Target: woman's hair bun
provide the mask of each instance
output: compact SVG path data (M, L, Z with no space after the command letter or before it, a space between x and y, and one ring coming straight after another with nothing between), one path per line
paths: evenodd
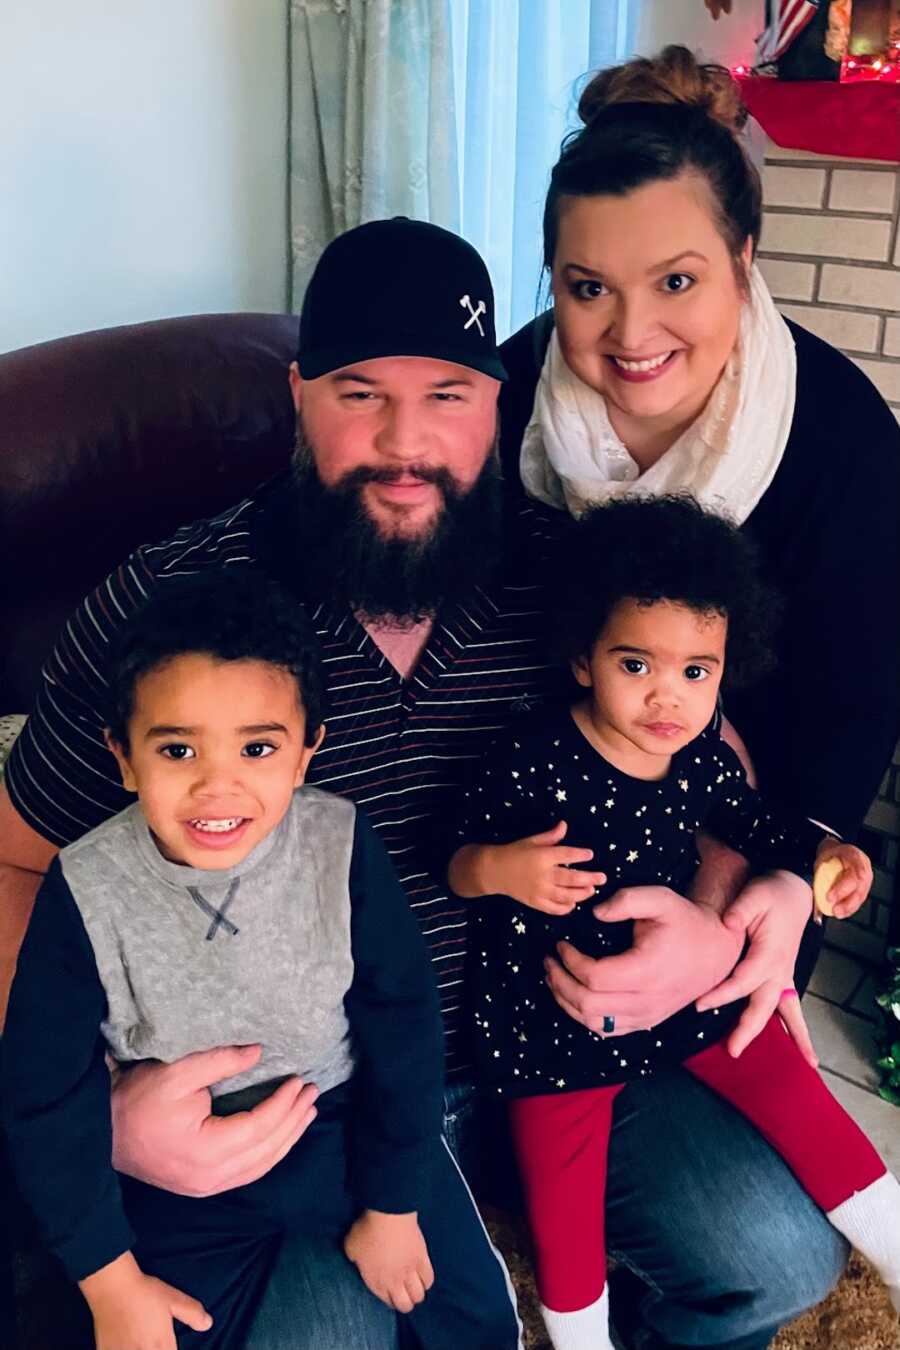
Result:
M599 71L587 84L580 97L578 111L583 123L588 124L603 110L620 103L682 104L698 107L736 136L748 118L738 87L727 68L714 63L701 63L687 47L669 44L655 58L636 58L621 65Z

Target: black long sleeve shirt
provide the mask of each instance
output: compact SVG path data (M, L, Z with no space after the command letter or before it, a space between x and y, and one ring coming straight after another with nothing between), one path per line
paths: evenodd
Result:
M768 576L786 601L776 649L777 665L769 677L746 691L728 693L725 711L747 744L762 789L849 838L854 838L871 803L900 732L900 426L872 383L846 356L790 321L797 357L796 407L790 435L775 477L743 527L756 541ZM532 413L535 390L552 328L552 315L546 313L505 342L501 353L510 378L500 395L504 476L516 482L522 437Z
M566 845L593 849L593 858L580 868L605 872L608 880L597 898L606 899L623 887L659 884L686 893L696 869L695 833L702 829L731 845L761 871L781 867L800 872L810 870L824 830L797 814L777 807L749 787L737 757L711 727L675 755L666 777L658 781L637 780L614 767L583 737L567 708L528 719L499 737L467 794L456 843L505 844L549 829L564 817L567 823ZM520 1096L568 1091L623 1082L681 1062L728 1034L744 1005L699 1014L692 1005L648 1031L603 1040L560 1010L546 985L543 962L563 939L591 958L617 955L632 946L632 922L597 920L591 901L578 905L569 915L549 915L500 894L470 902L469 990L477 1077L491 1095Z
M345 802L305 788L295 795L288 837L245 871L228 922L211 935L210 917L169 874L196 871L160 861L130 894L126 874L141 867L138 851L120 848L128 836L119 815L72 846L72 852L99 852L106 892L98 915L96 886L87 895L64 849L41 886L19 959L2 1046L4 1124L16 1176L46 1241L73 1279L82 1279L121 1255L133 1242L111 1161L110 1087L101 1024L116 1029L118 1054L124 1059L146 1056L148 1036L185 1035L172 1057L212 1045L260 1042L282 1078L292 1044L284 1022L296 1013L298 1054L305 1043L342 1078L354 1073L354 1155L348 1162L359 1207L404 1213L418 1209L442 1121L442 1031L434 977L420 932L381 842L364 816ZM322 856L322 838L307 838L330 800L350 822L344 855ZM349 1033L353 1059L344 1063L340 1043L329 1054L318 1032L334 1024L338 1043ZM260 984L260 952L270 952L266 987ZM285 821L249 858L284 833ZM301 869L291 839L302 844ZM128 1057L128 1045L144 1047ZM350 932L339 933L345 916Z

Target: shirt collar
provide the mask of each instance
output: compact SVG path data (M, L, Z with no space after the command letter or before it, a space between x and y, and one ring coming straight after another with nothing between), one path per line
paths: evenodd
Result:
M127 809L131 831L137 853L145 865L159 879L177 888L202 887L208 890L213 887L227 887L233 879L247 876L274 852L282 848L287 835L289 810L279 824L240 862L229 868L221 869L202 869L172 862L161 854L154 840L140 805L137 801Z

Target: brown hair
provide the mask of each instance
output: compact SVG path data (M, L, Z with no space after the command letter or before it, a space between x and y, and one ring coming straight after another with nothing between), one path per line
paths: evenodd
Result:
M579 116L586 125L603 109L622 103L682 104L698 107L733 134L741 130L747 119L747 111L743 104L738 87L726 67L713 63L699 63L693 53L683 46L669 45L655 58L636 58L622 65L597 72L582 91L578 107Z
M717 227L732 256L740 286L747 284L740 256L749 236L755 250L760 237L762 202L759 176L736 137L747 118L737 86L724 66L701 64L687 48L671 45L653 59L639 58L595 74L580 96L579 113L585 126L565 139L552 174L544 211L544 265L552 269L557 243L560 199L569 196L623 195L652 182L674 179L684 172L695 172L707 180L715 205Z

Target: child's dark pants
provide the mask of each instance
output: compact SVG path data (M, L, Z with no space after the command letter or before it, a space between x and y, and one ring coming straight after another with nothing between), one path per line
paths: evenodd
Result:
M182 1350L241 1350L283 1235L305 1233L340 1242L360 1211L347 1186L352 1110L346 1088L338 1088L318 1098L318 1116L289 1154L264 1177L249 1185L208 1198L181 1197L125 1177L121 1179L128 1217L138 1237L134 1253L142 1269L199 1300L215 1320L211 1330L197 1333L176 1322L177 1343ZM493 1250L462 1177L443 1141L436 1140L433 1173L418 1216L436 1278L430 1292L405 1319L424 1350L515 1350L519 1343L518 1319L505 1268Z

